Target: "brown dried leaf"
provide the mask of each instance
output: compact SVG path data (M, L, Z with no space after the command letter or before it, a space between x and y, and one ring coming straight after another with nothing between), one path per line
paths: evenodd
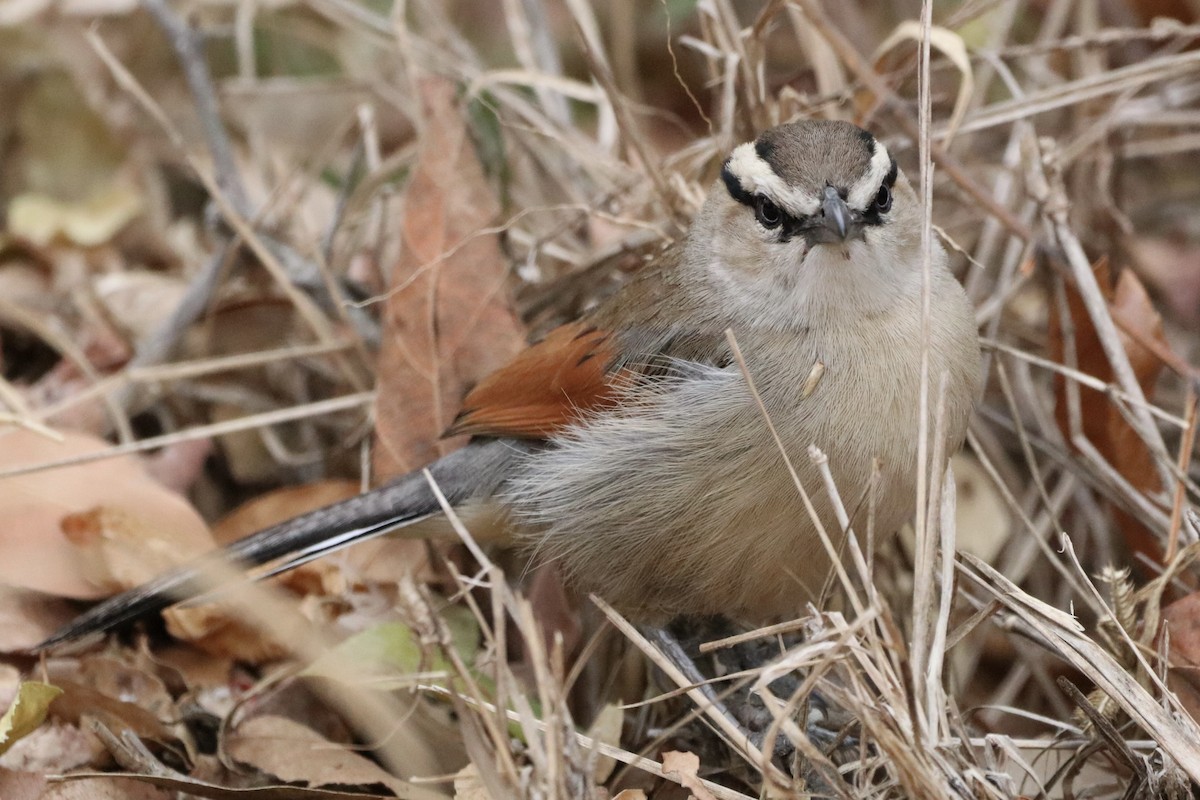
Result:
M149 477L135 457L125 456L11 477L0 482L0 582L63 597L95 599L142 582L157 571L213 547L206 524L184 498L168 490ZM66 433L60 443L26 430L10 430L0 435L0 468L30 465L107 449L108 443L82 434ZM72 529L73 539L59 527L65 516L90 510L94 515Z
M46 789L47 783L46 775L40 773L7 769L0 767L0 796L10 800L38 800Z
M1101 258L1093 268L1112 315L1118 323L1121 342L1143 392L1149 397L1165 363L1155 352L1171 353L1163 332L1162 320L1137 277L1129 270L1123 270L1114 285L1107 259ZM1149 449L1103 392L1080 386L1079 391L1082 430L1086 437L1120 474L1134 486L1152 495L1162 489ZM1113 370L1079 293L1068 283L1066 290L1070 321L1073 327L1078 370L1107 382L1114 382ZM1162 553L1156 537L1135 518L1114 506L1111 511L1130 548L1160 561ZM1066 377L1058 376L1055 381L1056 421L1065 438L1071 440ZM1065 364L1064 325L1056 309L1052 308L1049 330L1049 343L1052 359Z
M1168 605L1162 612L1163 626L1162 631L1169 635L1169 655L1168 686L1179 698L1184 707L1193 718L1200 721L1200 593L1192 593Z
M957 487L956 526L958 533L957 548L973 554L985 561L994 564L1008 539L1010 531L1008 511L1000 493L976 457L966 452L959 452L951 461Z
M495 222L499 209L478 161L451 83L431 78L420 85L426 120L420 153L407 189L401 223L404 243L401 257L392 274L392 291L385 310L384 339L379 358L375 471L381 481L424 465L452 449L458 442L438 440L453 419L466 389L504 363L524 345L524 333L508 302L506 288L508 270L495 234L480 231Z
M467 764L454 775L454 800L488 800L492 797L481 777L477 767L473 764Z
M363 756L324 739L308 727L289 719L273 716L261 716L243 722L226 740L226 751L231 758L290 783L301 783L313 787L326 786L355 787L363 791L384 786L401 798L413 795L413 787ZM418 774L436 774L440 762L431 748L413 740L411 752L413 758L411 765Z
M1155 292L1157 296L1181 324L1193 329L1200 325L1200 244L1164 238L1133 237L1124 243L1135 264L1139 274Z
M87 717L99 719L106 727L117 733L129 730L141 739L171 747L183 752L183 746L171 730L152 713L135 704L115 699L86 685L64 678L54 678L54 685L63 690L63 694L55 700L50 709L51 716L79 727Z
M265 631L252 621L248 621L234 601L235 593L244 593L253 598L255 592L268 591L264 586L253 584L243 584L222 591L219 602L194 603L168 608L162 614L168 632L178 640L187 642L211 655L224 659L229 658L252 664L260 664L283 658L292 651L285 643L291 620L280 621L280 631Z
M63 534L83 555L83 571L90 583L113 593L131 588L184 563L211 549L211 542L203 535L194 536L182 525L168 525L123 507L103 505L85 511L64 516L60 524ZM201 522L197 531L208 533Z
M0 585L0 653L9 653L27 650L42 641L60 627L70 621L77 613L77 608L65 600L49 597L41 593Z
M700 764L698 756L692 753L683 751L670 751L663 754L663 774L667 777L677 781L693 793L697 800L715 800L714 796L704 785L698 775Z
M67 782L52 784L40 800L167 800L175 796L165 789L158 788L142 780L112 776L72 779Z
M94 295L109 321L124 335L134 342L141 342L153 335L172 315L188 290L188 283L181 278L147 270L129 270L98 277L93 284Z

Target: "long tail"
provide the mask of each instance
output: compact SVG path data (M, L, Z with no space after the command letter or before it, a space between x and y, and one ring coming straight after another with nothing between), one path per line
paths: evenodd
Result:
M375 490L288 520L253 534L225 548L216 558L250 567L287 557L285 562L271 570L272 575L359 542L408 526L441 513L441 508L422 471L415 471ZM206 580L205 559L167 573L140 586L103 601L82 614L37 646L37 652L96 633L104 632L183 600L211 591L211 579ZM529 450L529 445L506 440L475 441L429 466L435 482L452 505L492 494L510 471L511 463Z

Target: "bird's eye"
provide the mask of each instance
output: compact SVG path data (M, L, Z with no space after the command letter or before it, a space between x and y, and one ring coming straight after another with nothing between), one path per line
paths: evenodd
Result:
M784 215L780 208L768 199L760 195L755 198L755 212L758 222L766 228L770 229L778 227L783 221Z
M886 184L881 186L873 203L874 209L880 213L885 213L889 211L892 205L892 194L890 189Z

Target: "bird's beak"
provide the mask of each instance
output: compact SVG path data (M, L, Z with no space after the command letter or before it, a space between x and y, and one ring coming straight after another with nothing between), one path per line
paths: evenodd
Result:
M835 187L827 185L824 190L821 207L823 219L823 226L826 230L835 235L838 242L845 242L852 226L851 213L847 205Z

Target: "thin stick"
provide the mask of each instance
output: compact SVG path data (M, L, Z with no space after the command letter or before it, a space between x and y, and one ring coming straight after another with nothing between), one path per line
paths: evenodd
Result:
M216 93L198 37L191 27L162 0L142 0L142 4L165 32L182 66L205 137L212 161L217 184L243 216L252 216L249 201L235 163L231 142L221 119Z
M664 772L661 763L605 743L579 732L574 732L575 739L584 747L660 778L679 784L678 778ZM503 714L505 718L513 722L522 723L526 722L518 712L510 709L503 709L494 704L476 698L458 694L459 699L469 705L475 705L487 711L497 714ZM719 800L756 800L758 799L703 778L699 778L705 787ZM447 696L455 693L451 688L439 685L421 685L421 690L431 694ZM541 719L533 719L533 726L544 732L548 724Z
M1038 165L1035 175L1043 184L1036 190L1047 192L1041 199L1044 203L1043 212L1052 227L1068 263L1078 291L1116 378L1123 390L1140 402L1132 406L1133 413L1132 426L1155 456L1154 463L1164 488L1172 483L1171 472L1163 466L1163 461L1171 462L1161 435L1145 407L1148 403L1120 339L1119 334L1085 252L1069 223L1068 212L1070 207L1060 173L1046 175ZM1055 165L1053 154L1044 154L1040 162Z
M127 443L80 455L0 470L0 479L93 462L195 440L218 436L266 426L305 419L370 405L375 399L375 392L362 392L330 399L195 427Z
M1185 401L1186 427L1181 438L1177 465L1179 474L1183 477L1187 475L1191 460L1195 441L1197 425L1197 398L1194 383L1188 381ZM1183 510L1186 499L1186 488L1185 481L1181 479L1176 481L1173 499L1167 546L1163 560L1169 563L1176 555L1182 522Z
M864 614L864 606L853 586L842 562L838 550L830 538L813 504L796 471L784 444L774 425L750 374L744 357L731 329L726 329L725 334L735 360L760 411L788 472L823 545L835 571L857 615Z
M930 0L922 0L920 62L918 77L919 137L919 176L922 208L921 245L922 266L921 277L921 352L919 379L915 538L913 605L913 621L910 655L912 659L912 689L918 710L926 708L928 703L924 681L928 656L929 615L932 608L934 560L936 549L934 525L930 523L930 452L929 405L932 275L932 208L931 115L930 74L932 7ZM921 729L913 732L914 736L927 741L936 734L927 718Z

